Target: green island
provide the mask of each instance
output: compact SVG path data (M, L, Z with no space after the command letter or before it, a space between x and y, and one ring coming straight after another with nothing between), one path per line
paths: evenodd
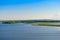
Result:
M60 26L60 24L56 25L58 24L52 24L55 23L60 23L60 20L10 20L8 21L2 21L2 24L21 24L19 23L30 24L40 26Z

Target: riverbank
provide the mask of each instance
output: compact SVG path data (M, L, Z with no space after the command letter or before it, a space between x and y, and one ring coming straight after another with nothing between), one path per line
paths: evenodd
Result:
M3 21L0 23L5 24L19 24L23 23L24 24L28 24L40 26L60 26L60 21L56 20L20 20L22 21L18 20L20 21L14 20L16 21L12 20L14 21Z
M36 26L60 26L60 25L56 25L56 24L34 24L34 25L36 25ZM32 24L33 25L33 24Z

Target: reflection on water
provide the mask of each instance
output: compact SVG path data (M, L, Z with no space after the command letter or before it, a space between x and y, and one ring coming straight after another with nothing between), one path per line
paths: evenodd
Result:
M54 27L42 26L33 26L29 24L0 24L0 40L60 40L60 27Z

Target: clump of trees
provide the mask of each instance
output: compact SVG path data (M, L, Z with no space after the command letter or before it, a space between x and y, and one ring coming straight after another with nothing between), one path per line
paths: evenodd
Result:
M10 22L2 22L2 24L16 24L18 22L12 21Z

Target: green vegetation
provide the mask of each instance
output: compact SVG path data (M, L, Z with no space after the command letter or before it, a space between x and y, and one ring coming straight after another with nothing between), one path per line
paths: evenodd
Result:
M36 23L38 22L30 21L5 21L1 23L4 24L11 24L22 23L31 24L32 23Z
M22 20L24 21L2 21L2 24L15 24L20 23L31 24L37 26L60 26L60 23L59 25L53 24L51 23L58 23L60 21L48 21L42 20L44 21L40 20L41 21L35 20L36 21L32 20L24 20L26 21ZM40 22L40 23L39 24L39 22Z
M2 24L14 24L18 23L14 21L12 22L2 22Z
M52 24L34 24L37 26L60 26L60 25Z

